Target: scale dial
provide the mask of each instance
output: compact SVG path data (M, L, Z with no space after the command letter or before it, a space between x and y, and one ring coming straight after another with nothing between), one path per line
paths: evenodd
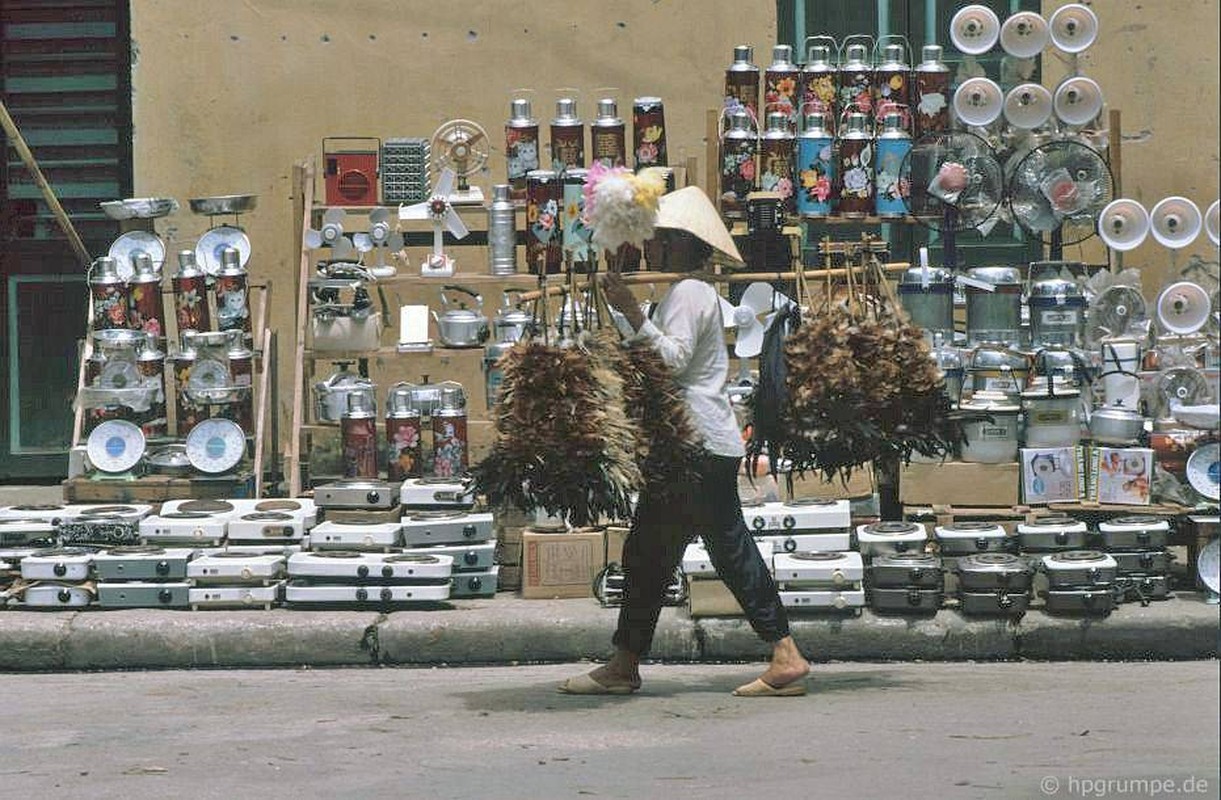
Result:
M149 256L153 263L155 270L160 273L166 254L166 245L155 233L136 230L122 234L109 246L108 255L116 260L117 275L124 281L130 280L134 273L133 257L141 253Z
M1221 539L1213 538L1199 553L1197 561L1197 573L1202 583L1214 594L1221 594Z
M1186 467L1186 477L1191 486L1203 496L1215 502L1221 499L1221 443L1213 442L1197 448L1188 459Z
M110 420L102 423L90 433L87 441L86 450L90 463L99 471L107 473L121 473L126 472L136 466L144 455L146 444L144 436L140 428L132 423L121 420Z
M231 247L237 250L241 267L246 268L251 254L251 242L243 230L233 226L222 225L210 229L201 236L196 245L196 260L208 276L216 277L222 267L221 252L224 247Z
M189 433L186 440L186 455L192 466L199 471L208 474L220 474L230 470L237 466L245 455L246 439L244 431L233 421L221 418L214 418L199 422Z
M228 367L219 361L211 359L201 359L192 367L188 381L189 390L199 392L227 388L231 382Z

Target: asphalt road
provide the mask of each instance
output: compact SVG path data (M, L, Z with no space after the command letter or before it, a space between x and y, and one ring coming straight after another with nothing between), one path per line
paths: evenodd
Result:
M754 665L647 666L644 692L626 699L557 696L555 683L588 664L479 668L119 672L0 675L4 711L0 747L0 779L9 796L117 798L533 798L853 798L1218 797L1219 664L1215 661L1168 663L818 664L804 698L739 699L728 692L757 673Z

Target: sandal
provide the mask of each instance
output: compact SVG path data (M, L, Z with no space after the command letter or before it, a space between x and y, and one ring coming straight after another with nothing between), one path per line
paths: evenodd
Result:
M624 683L604 684L599 682L587 673L568 679L557 687L558 693L577 695L627 695L639 691L640 683Z

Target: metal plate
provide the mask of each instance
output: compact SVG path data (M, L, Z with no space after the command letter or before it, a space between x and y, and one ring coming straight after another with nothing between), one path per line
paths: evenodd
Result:
M257 204L257 195L236 195L215 196L189 199L189 205L192 212L199 214L213 216L217 215L246 213L253 210Z
M207 474L222 474L235 468L244 458L246 450L246 436L241 427L231 420L220 418L202 420L192 428L186 439L186 450L188 458L195 469Z
M183 548L175 549L166 549L155 546L139 546L127 548L113 548L97 554L93 560L96 577L103 581L148 580L185 580L187 576L187 563L194 554L193 550Z
M453 575L450 584L450 598L474 598L478 597L489 598L494 597L498 587L499 566L495 566L488 570L465 572Z
M208 276L216 276L222 267L221 250L225 247L232 247L238 251L240 265L245 269L251 256L251 246L249 238L240 228L222 225L210 229L203 234L198 241L195 249L197 262Z
M134 219L153 219L163 217L176 212L180 208L177 200L170 198L127 198L129 199L100 202L99 206L109 218L118 221Z
M402 553L410 553L426 555L449 555L453 560L453 570L455 574L463 572L470 572L490 569L494 566L495 550L495 540L483 543L470 545L442 545L425 548L404 549Z
M140 253L147 254L152 261L155 270L160 274L166 255L166 245L156 234L145 231L130 231L118 237L109 247L108 255L116 260L117 276L124 281L130 280L135 272L132 257Z

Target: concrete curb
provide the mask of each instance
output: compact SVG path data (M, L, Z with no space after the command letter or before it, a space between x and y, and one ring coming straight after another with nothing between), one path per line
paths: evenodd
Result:
M602 659L609 655L617 610L601 608L591 600L528 601L506 594L493 599L455 601L451 607L380 614L375 611L189 611L149 610L48 612L0 611L0 671L39 671L104 669L478 664ZM1057 618L1034 610L1017 622L966 619L950 609L922 619L877 615L865 610L858 616L793 616L793 635L807 655L819 661L1095 660L1161 660L1217 658L1221 633L1221 610L1189 596L1146 606L1124 605L1106 619ZM684 609L665 608L662 614L650 658L677 662L761 660L769 651L742 618L690 618Z

